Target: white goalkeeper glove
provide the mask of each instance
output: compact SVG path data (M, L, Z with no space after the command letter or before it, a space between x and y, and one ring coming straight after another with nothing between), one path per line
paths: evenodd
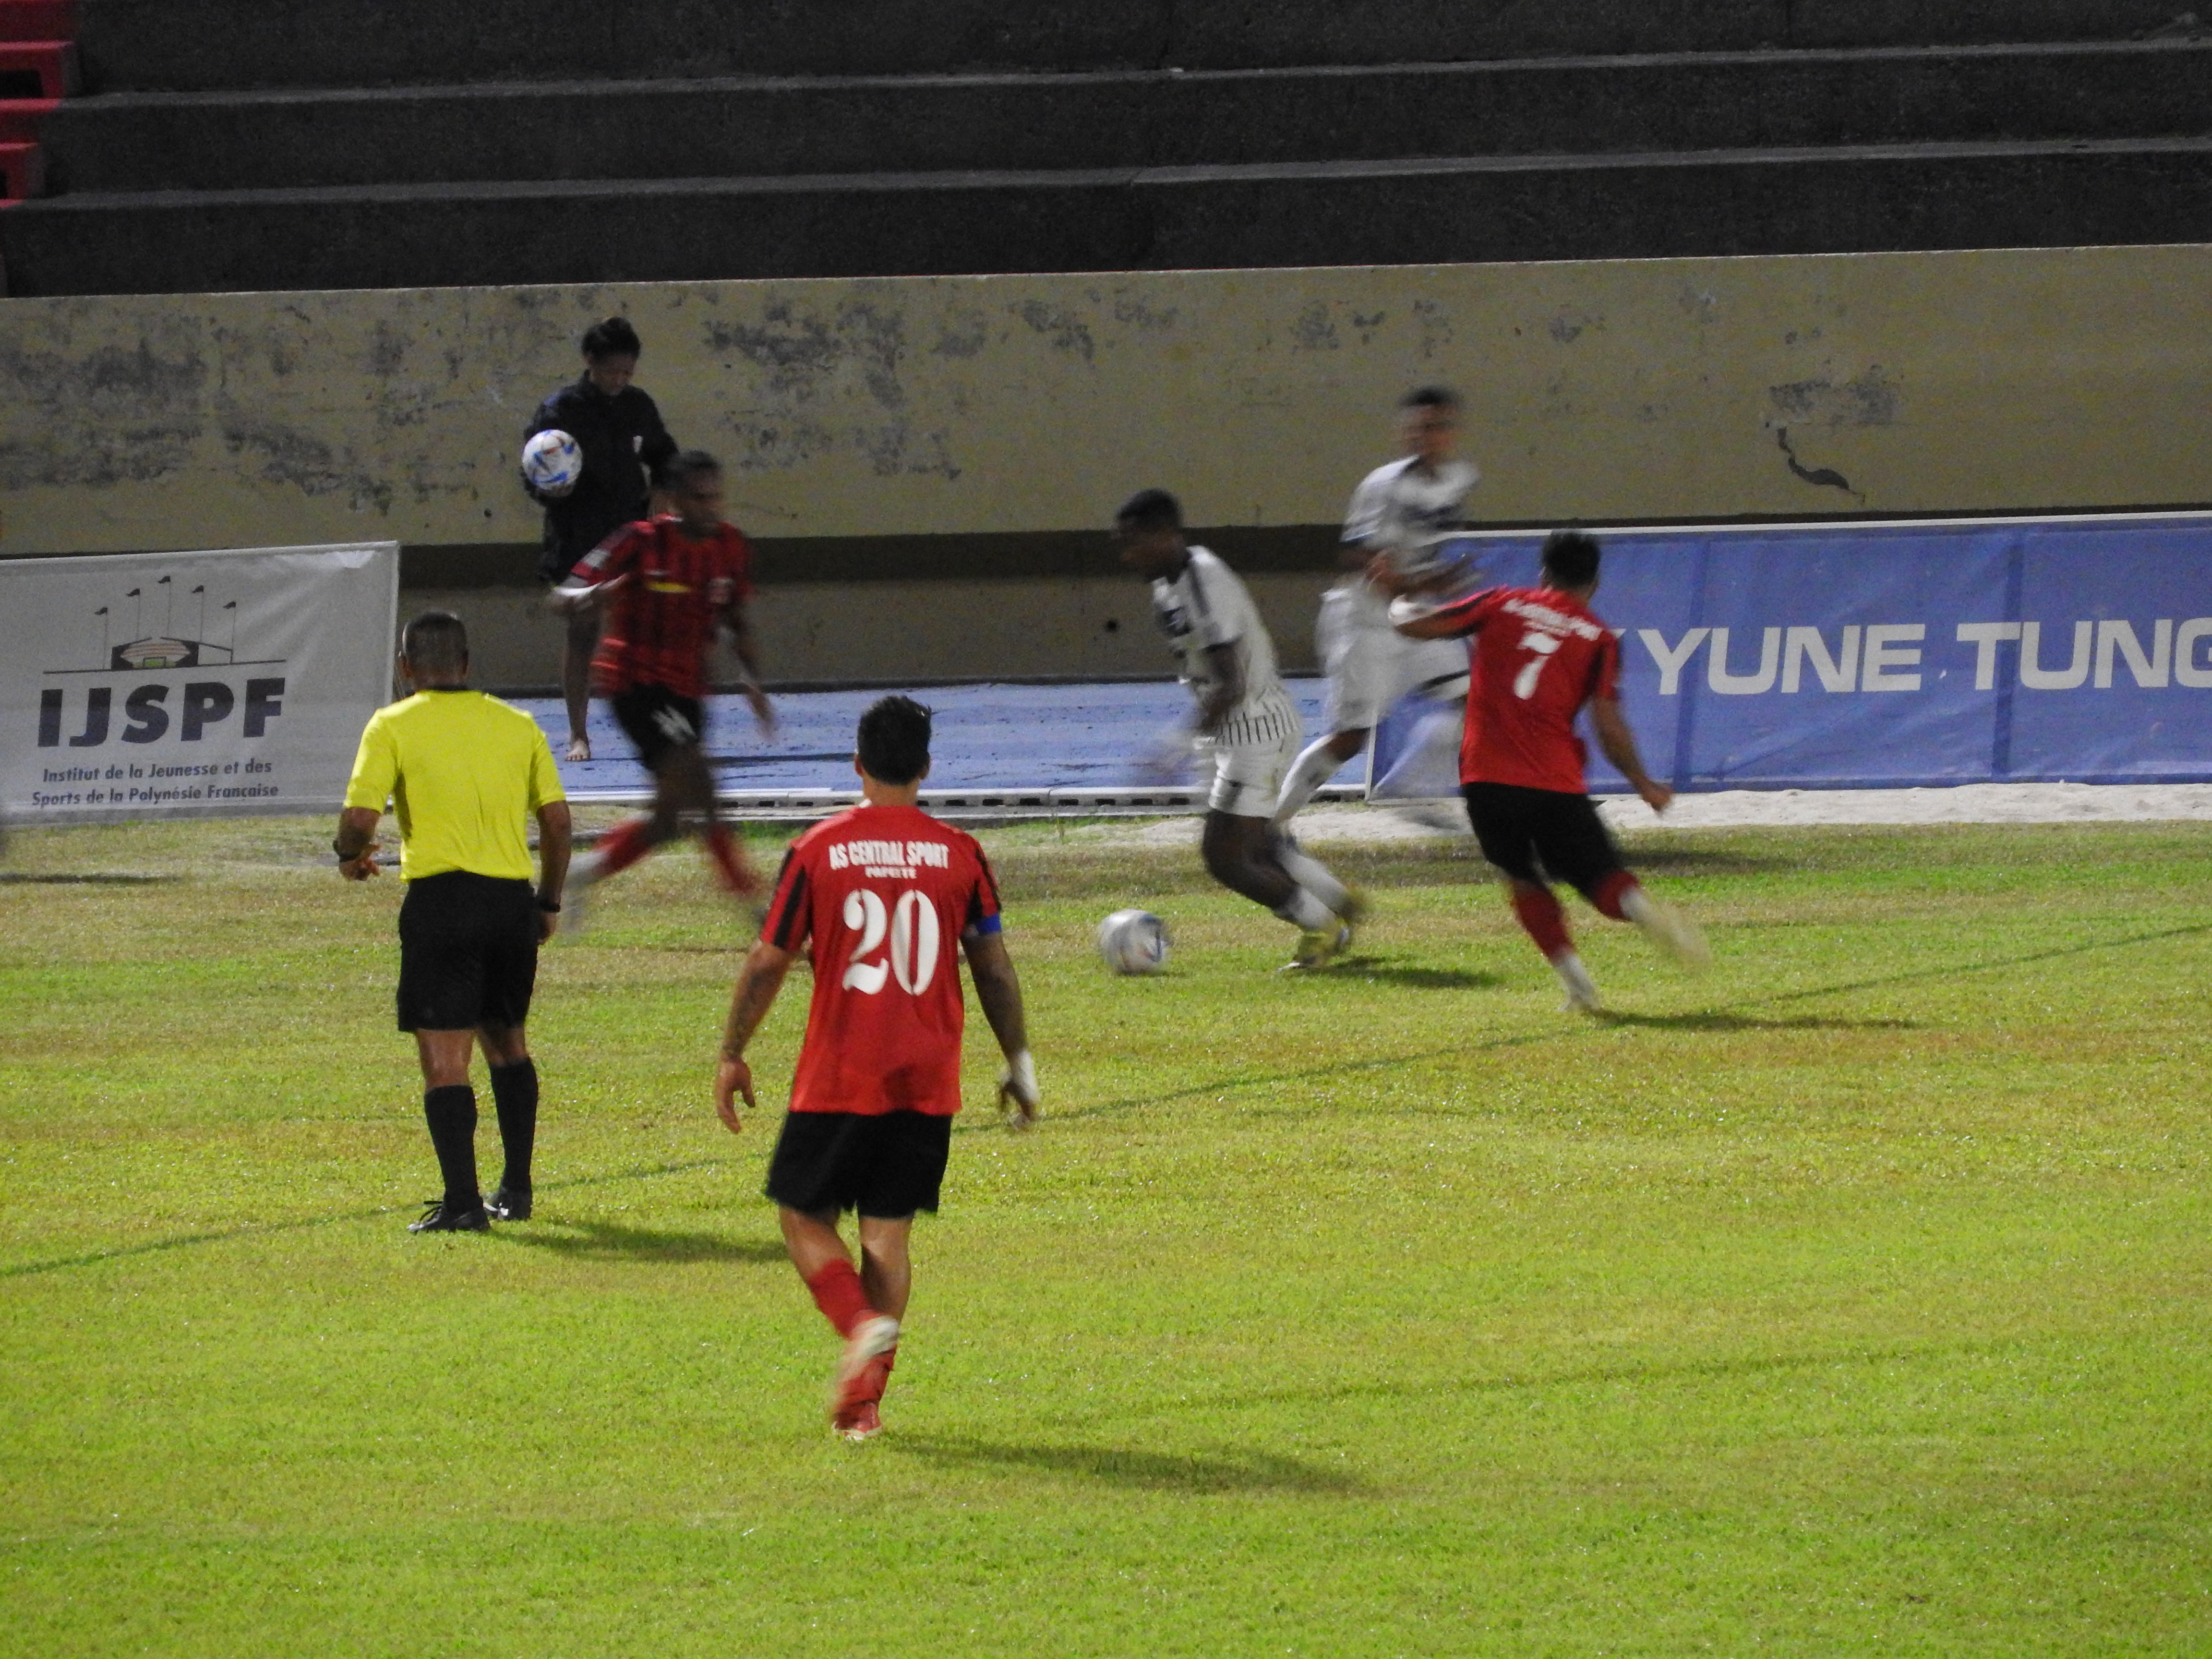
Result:
M1000 1075L999 1101L1008 1127L1024 1130L1035 1122L1041 1097L1033 1059L1029 1050L1024 1049L1008 1058Z

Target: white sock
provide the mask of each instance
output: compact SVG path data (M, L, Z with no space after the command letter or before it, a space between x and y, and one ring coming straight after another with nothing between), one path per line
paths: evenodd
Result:
M1331 737L1325 737L1307 746L1297 758L1282 787L1273 816L1276 826L1281 829L1346 763L1330 751Z
M568 866L566 878L567 887L573 889L590 885L600 878L602 859L596 852L586 852L573 858Z
M1351 896L1347 890L1322 864L1304 853L1287 835L1275 844L1277 860L1298 884L1334 914L1341 916L1351 908Z
M1549 958L1551 963L1571 1001L1595 1007L1598 1000L1595 985L1577 953L1570 948Z
M1299 886L1285 903L1276 908L1273 914L1307 932L1327 931L1337 925L1337 918L1318 898Z
M1623 914L1631 922L1641 927L1649 927L1656 914L1650 898L1640 884L1629 888L1621 896L1620 902Z

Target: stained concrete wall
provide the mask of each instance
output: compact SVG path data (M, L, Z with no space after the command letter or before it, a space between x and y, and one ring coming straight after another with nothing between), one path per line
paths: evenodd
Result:
M1486 473L1473 506L1489 522L1620 521L2198 504L2212 501L2212 457L2201 434L2212 377L2212 246L1568 264L4 301L0 312L0 555L123 550L390 538L405 544L413 589L471 588L486 615L520 616L535 517L512 471L536 399L570 374L580 329L609 311L629 314L648 343L641 374L679 438L725 457L733 514L763 541L779 678L1151 672L1161 660L1133 592L1086 541L1132 488L1163 483L1183 495L1194 522L1240 534L1253 549L1294 662L1332 525L1358 474L1386 454L1391 401L1411 381L1446 379L1469 397L1466 447ZM495 678L538 681L550 631L518 619Z

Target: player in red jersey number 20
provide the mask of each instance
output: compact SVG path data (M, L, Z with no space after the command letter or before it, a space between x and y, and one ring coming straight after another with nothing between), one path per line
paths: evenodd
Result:
M952 1116L959 1111L963 1005L954 948L963 950L979 1001L1006 1060L999 1099L1018 1127L1034 1121L1039 1097L1018 978L1001 939L999 897L989 866L975 839L921 812L915 800L928 764L931 714L908 698L880 699L860 720L855 762L867 803L826 820L798 838L787 856L762 933L738 974L716 1080L716 1110L733 1133L742 1127L735 1102L757 1106L744 1052L799 951L812 943L813 991L787 1112L766 1178L792 1261L820 1309L845 1340L832 1385L831 1427L848 1440L873 1436L910 1291L909 1237L915 1212L937 1211ZM838 1229L842 1212L856 1211L861 1260L857 1269Z
M1489 589L1434 610L1393 606L1399 631L1416 638L1468 637L1471 653L1471 679L1461 760L1462 792L1482 853L1506 877L1515 915L1563 981L1568 1010L1599 1011L1597 992L1572 945L1551 879L1566 880L1606 916L1633 922L1665 952L1693 969L1708 960L1705 942L1693 924L1644 890L1627 869L1586 791L1584 747L1573 725L1586 703L1603 753L1655 811L1665 811L1674 793L1646 773L1618 702L1620 651L1616 636L1588 608L1598 584L1600 548L1594 537L1561 531L1546 540L1540 587Z

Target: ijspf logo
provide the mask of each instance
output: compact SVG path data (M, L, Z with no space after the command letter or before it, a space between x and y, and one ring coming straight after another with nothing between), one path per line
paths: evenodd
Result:
M240 701L228 683L204 679L185 683L174 709L179 740L194 743L240 708ZM171 727L170 685L156 683L137 685L123 699L120 742L149 744L167 737ZM285 679L271 677L246 679L243 688L241 732L248 738L264 736L270 720L282 714ZM104 685L86 689L80 730L66 738L68 747L96 748L110 741L116 688ZM68 698L63 688L46 688L41 694L37 745L49 749L63 744Z

